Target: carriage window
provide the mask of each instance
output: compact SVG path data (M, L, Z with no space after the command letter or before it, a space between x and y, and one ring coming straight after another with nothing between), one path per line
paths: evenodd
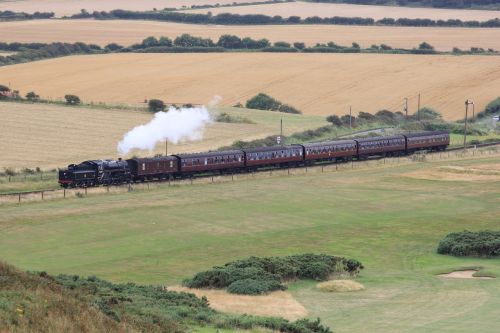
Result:
M146 166L145 168L145 163L142 163L142 171L146 171L145 170Z

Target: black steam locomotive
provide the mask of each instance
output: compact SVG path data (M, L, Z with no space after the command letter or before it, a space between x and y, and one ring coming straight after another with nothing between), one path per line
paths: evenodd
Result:
M433 131L391 136L300 144L284 146L264 147L238 150L207 152L192 154L183 154L145 158L133 158L125 161L121 160L96 160L86 161L78 165L72 164L65 170L59 170L59 182L62 187L87 187L105 185L117 185L132 182L192 177L198 175L253 171L265 168L280 168L294 166L315 165L313 164L366 159L372 156L399 156L408 155L420 150L436 151L446 149L450 142L449 132L444 131Z

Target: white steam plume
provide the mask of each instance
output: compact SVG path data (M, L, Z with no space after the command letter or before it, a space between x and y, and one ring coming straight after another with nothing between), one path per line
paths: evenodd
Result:
M174 144L184 140L198 140L202 138L203 130L206 124L210 122L210 115L206 107L200 107L175 109L173 106L169 108L168 112L157 112L149 123L137 126L124 135L123 139L118 144L118 153L122 156L127 154L133 149L139 149L152 151L157 143L166 140Z

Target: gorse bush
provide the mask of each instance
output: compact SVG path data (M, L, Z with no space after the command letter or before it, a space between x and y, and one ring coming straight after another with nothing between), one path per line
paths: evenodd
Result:
M301 112L295 108L289 105L285 104L270 96L264 93L260 93L253 97L246 102L246 107L252 109L266 110L273 111L296 114L300 114Z
M455 256L493 257L500 256L500 231L478 231L480 232L462 231L464 232L451 233L439 242L437 252L440 254L447 254Z
M500 114L500 97L497 98L489 103L481 113L480 111L477 115L478 118L482 118L493 115L498 114L496 115Z
M253 295L266 293L270 291L287 289L283 282L295 279L304 279L325 280L333 273L356 275L364 267L359 261L352 259L348 259L322 254L318 255L312 254L305 254L282 257L264 257L266 258L253 257L228 263L221 267L214 267L213 269L196 274L193 278L185 280L183 285L193 288L227 288L228 292L232 293Z

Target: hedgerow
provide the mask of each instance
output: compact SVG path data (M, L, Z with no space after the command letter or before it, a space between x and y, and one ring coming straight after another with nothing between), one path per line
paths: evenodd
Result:
M210 270L198 273L192 278L184 281L184 285L191 288L227 288L228 292L232 293L253 295L266 293L270 291L286 289L285 281L297 279L304 279L325 280L333 273L356 275L364 266L357 260L323 254L303 254L283 257L252 257L228 263L221 267L214 267Z
M480 232L462 231L464 232L451 233L441 240L438 246L437 252L440 254L447 254L455 256L493 257L500 256L500 231L478 231Z

